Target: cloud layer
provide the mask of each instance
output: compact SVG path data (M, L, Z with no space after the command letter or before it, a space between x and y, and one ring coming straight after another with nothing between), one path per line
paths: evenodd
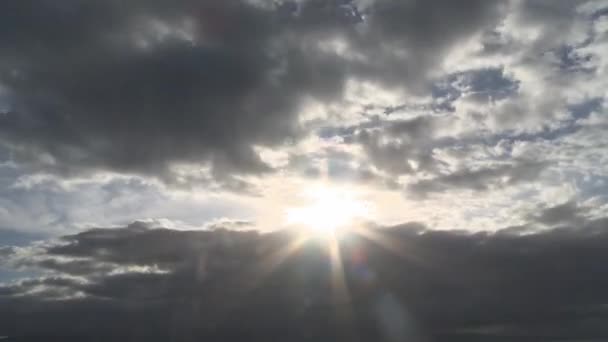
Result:
M0 253L4 265L23 270L37 270L42 276L3 285L0 289L0 331L5 335L29 341L39 337L85 341L107 338L159 340L179 340L216 339L242 341L277 339L302 340L334 340L357 336L362 340L388 340L408 338L418 341L500 341L507 339L550 341L580 338L599 339L608 337L605 327L608 278L605 271L606 219L581 219L577 230L565 223L562 227L532 234L524 233L522 227L505 229L494 233L472 233L461 231L432 231L413 223L390 227L366 226L342 236L340 241L341 269L332 262L332 251L326 240L314 238L298 242L301 236L292 231L262 234L251 231L180 231L149 227L140 222L120 229L96 229L64 237L59 241L22 247L3 248ZM336 271L342 272L349 297L336 290ZM547 208L536 220L554 223L557 218L552 213L559 208Z
M197 166L189 177L205 181L205 170L215 179L234 174L258 174L271 170L254 154L253 145L275 146L298 136L298 112L303 101L310 98L324 103L341 100L347 80L367 80L381 84L422 90L441 58L453 45L496 20L499 7L494 2L472 1L456 6L449 2L437 6L380 1L364 9L375 13L365 21L356 3L349 1L324 3L313 1L267 6L238 1L170 1L132 2L127 5L117 1L93 2L72 0L65 3L8 1L0 9L4 14L0 50L2 65L1 82L7 98L7 111L1 118L1 139L4 147L12 150L14 159L35 168L68 174L101 169L158 176L169 182L184 182L173 167L184 164Z
M388 190L402 196L386 216L397 216L403 206L442 212L443 219L429 219L426 214L411 218L436 228L459 221L458 228L482 229L524 222L522 214L539 205L553 206L566 201L584 202L605 213L607 198L602 195L608 181L606 153L605 80L606 5L596 1L545 2L529 1L394 1L390 0L298 1L134 1L130 2L70 0L61 4L45 1L8 1L0 5L0 171L0 227L11 230L122 224L135 220L167 218L190 221L183 213L184 201L174 201L177 190L213 195L226 192L258 197L238 206L228 197L206 199L246 213L229 218L237 220L264 221L259 208L281 204L276 184L298 184L319 181L365 187L371 197ZM169 204L156 215L132 203L117 208L95 201L105 212L106 222L94 213L72 213L84 190L94 198L116 197L116 183L132 202L144 196L151 208L158 197ZM224 210L212 218L206 209L195 224L226 216ZM484 207L494 221L468 212ZM467 202L467 208L457 209L450 202L457 197Z

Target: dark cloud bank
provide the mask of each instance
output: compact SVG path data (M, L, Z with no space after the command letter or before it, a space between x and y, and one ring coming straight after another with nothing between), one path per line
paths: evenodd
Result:
M364 231L345 233L340 242L345 285L350 290L350 300L335 290L341 279L332 276L331 252L325 240L309 239L280 263L298 237L294 231L263 233L218 229L211 231L180 231L149 227L139 223L117 229L96 229L64 237L60 241L26 249L4 247L0 256L14 268L46 270L45 276L0 286L0 333L15 341L101 341L114 340L137 341L328 341L345 340L378 341L592 341L608 339L608 274L606 267L608 236L605 219L587 219L587 209L568 203L541 210L527 226L507 228L493 233L475 233L459 231L433 231L414 223L391 227L368 226ZM533 224L552 228L530 233ZM567 212L572 215L559 215L557 211Z

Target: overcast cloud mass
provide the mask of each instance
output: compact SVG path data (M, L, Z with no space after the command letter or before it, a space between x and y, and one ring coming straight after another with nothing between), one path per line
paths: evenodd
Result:
M481 0L443 1L389 0L0 0L0 341L199 341L275 341L608 341L608 267L608 109L608 1ZM341 219L326 212L350 215L349 227L340 231L337 246L293 223L293 215L306 217L308 225L332 224ZM306 191L319 188L348 193L351 201L339 207L329 195L311 204Z

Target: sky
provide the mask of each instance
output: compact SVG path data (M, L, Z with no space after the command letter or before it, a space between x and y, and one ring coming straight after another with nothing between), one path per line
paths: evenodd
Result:
M26 341L57 340L218 341L318 340L431 341L598 341L608 339L608 270L604 266L608 229L608 1L470 0L455 1L375 0L5 0L0 2L0 339Z

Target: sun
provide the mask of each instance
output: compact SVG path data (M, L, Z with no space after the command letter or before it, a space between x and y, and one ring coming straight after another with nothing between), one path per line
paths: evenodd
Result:
M342 189L321 186L308 189L302 192L302 196L306 203L302 206L289 208L286 212L286 220L289 225L300 225L319 235L329 235L334 234L337 230L346 228L356 220L369 218L371 214L371 209L369 203L360 199L356 193Z

